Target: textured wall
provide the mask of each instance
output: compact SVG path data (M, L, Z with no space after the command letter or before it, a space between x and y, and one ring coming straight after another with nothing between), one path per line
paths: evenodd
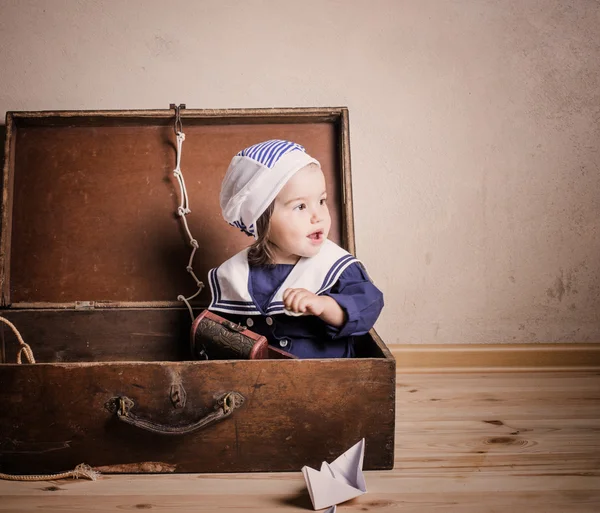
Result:
M385 291L387 305L377 327L387 343L600 342L600 239L597 231L600 208L600 3L593 0L334 1L330 0L203 1L185 0L44 1L0 0L0 114L8 110L166 108L170 102L185 102L190 108L348 105L350 109L357 250L377 284Z

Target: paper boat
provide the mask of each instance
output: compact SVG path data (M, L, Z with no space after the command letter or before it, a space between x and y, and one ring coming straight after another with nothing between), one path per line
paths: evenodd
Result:
M317 510L338 504L359 496L366 492L366 485L362 469L363 465L365 440L363 439L349 449L330 464L323 462L319 471L305 465L302 470L314 509Z

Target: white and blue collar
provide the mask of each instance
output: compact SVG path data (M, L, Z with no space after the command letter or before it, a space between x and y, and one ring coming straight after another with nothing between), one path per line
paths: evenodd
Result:
M264 314L274 315L284 313L283 292L288 288L303 288L317 294L321 294L333 287L345 269L353 263L358 261L355 257L331 241L326 240L318 254L313 257L300 259L274 295ZM246 248L225 262L220 266L209 271L209 283L212 295L212 299L209 306L210 310L241 315L262 315L263 313L255 303L249 291L250 269L247 257L250 248Z

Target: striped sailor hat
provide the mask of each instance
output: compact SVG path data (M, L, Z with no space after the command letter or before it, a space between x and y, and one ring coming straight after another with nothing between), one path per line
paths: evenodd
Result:
M303 146L293 142L282 140L269 140L249 147L239 152L232 160L222 183L220 198L220 204L223 216L226 221L251 236L258 237L256 222L263 212L267 209L290 178L299 170L311 163L320 166L319 162L307 154Z

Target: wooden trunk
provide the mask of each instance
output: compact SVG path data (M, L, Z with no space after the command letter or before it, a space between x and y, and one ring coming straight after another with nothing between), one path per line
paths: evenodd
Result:
M365 469L390 469L393 465L394 432L395 360L374 330L360 339L354 359L192 361L190 357L190 313L176 297L193 295L196 285L186 270L191 250L178 215L179 189L173 174L176 152L173 110L147 111L61 112L16 112L7 114L0 250L1 315L13 322L33 351L37 363L15 364L19 343L8 325L0 324L0 472L29 474L62 471L83 462L110 472L206 472L293 471L334 458L365 437ZM222 221L218 201L220 184L232 156L242 148L267 139L280 138L299 142L323 165L332 206L331 239L354 253L347 109L341 108L181 111L184 140L181 162L192 212L187 218L191 232L200 244L192 266L196 275L205 282L208 271L247 245L250 239ZM185 434L184 430L233 397L241 398L237 407L205 426ZM191 303L196 316L209 304L208 287ZM165 435L142 426L165 426ZM139 418L138 426L120 421ZM129 415L118 406L127 403Z

